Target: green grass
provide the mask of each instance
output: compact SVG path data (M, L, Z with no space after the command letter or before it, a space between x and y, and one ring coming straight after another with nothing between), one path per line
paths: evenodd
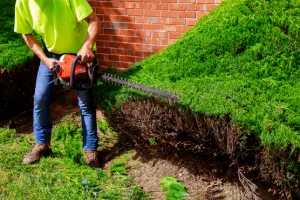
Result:
M300 156L300 85L299 81L300 73L300 40L299 36L300 24L300 1L296 0L226 0L210 13L199 20L197 24L179 39L175 44L171 45L165 50L152 56L137 64L125 73L119 75L138 83L169 91L180 96L177 106L210 116L230 116L233 124L242 128L245 137L253 133L263 146L273 149L286 151L290 159L289 169L292 174L296 173L300 177L298 157ZM109 110L117 109L125 101L137 95L144 97L144 93L125 88L120 88L103 83L98 83L95 94L103 108Z
M233 123L245 129L247 134L256 134L262 141L263 145L274 145L278 147L286 147L291 144L295 147L300 147L300 114L299 100L300 86L299 82L300 72L300 41L299 37L300 23L300 2L295 0L227 0L205 17L201 18L197 24L174 44L170 46L165 50L152 56L137 64L125 73L121 75L139 83L173 92L180 96L178 107L188 107L199 113L222 116L229 114L232 118ZM98 100L106 109L118 107L121 103L136 95L144 96L142 93L126 88L120 88L102 83L94 90Z
M54 129L52 144L53 155L50 157L42 158L39 163L27 166L22 164L23 157L30 151L34 143L34 139L32 135L17 135L14 130L10 130L5 128L0 129L0 175L1 179L0 184L0 199L109 199L113 200L118 199L148 199L139 186L126 176L126 169L122 168L122 173L116 169L113 174L101 169L92 169L85 164L82 154L81 145L80 128L75 125L68 126L64 124L60 124ZM125 159L121 157L116 162L125 166L128 156L124 155Z
M0 34L0 68L11 69L23 64L32 59L34 54L30 50L26 45L22 38L21 34L14 33L14 10L15 0L0 0L0 11L1 9L0 16L1 25Z

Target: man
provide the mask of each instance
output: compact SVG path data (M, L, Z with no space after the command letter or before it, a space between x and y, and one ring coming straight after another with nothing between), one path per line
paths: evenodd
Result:
M50 146L52 125L50 121L50 102L52 90L54 84L51 69L58 61L61 55L65 53L71 53L81 55L81 61L85 63L90 63L94 61L95 40L100 28L100 22L86 0L17 0L15 7L15 32L20 33L28 46L41 60L36 81L34 100L34 122L33 126L36 143L35 147L24 157L23 164L31 164L37 162L42 157L48 155L52 152ZM85 91L77 91L78 103L81 110L83 145L85 161L93 168L99 168L97 156L97 145L98 141L96 123L96 112L91 92ZM40 35L44 44L42 48L32 33L34 32Z

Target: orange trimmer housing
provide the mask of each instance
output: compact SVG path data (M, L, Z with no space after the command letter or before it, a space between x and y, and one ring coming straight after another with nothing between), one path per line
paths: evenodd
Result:
M60 67L56 67L56 72L59 78L63 79L64 80L68 80L70 79L73 62L77 56L76 55L66 54L62 56L61 55L60 61L58 65ZM75 64L75 70L73 75L75 79L79 78L83 79L87 78L87 64L84 64L79 61L78 60Z
M90 90L95 82L96 80L96 74L98 68L99 67L92 63L87 64L85 63L81 63L81 56L78 56L70 54L66 54L60 57L59 63L55 64L53 68L51 70L53 74L54 78L54 83L55 85L62 84L65 89L71 89L71 88L79 90Z

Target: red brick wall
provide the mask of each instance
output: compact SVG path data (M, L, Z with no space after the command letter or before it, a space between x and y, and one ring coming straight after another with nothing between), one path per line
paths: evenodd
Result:
M220 4L221 0L126 0L88 0L102 24L101 28L101 32L97 39L97 54L98 64L103 67L109 66L123 70L127 69L135 63L140 61L152 54L163 49L168 45L173 43L197 22L198 19Z

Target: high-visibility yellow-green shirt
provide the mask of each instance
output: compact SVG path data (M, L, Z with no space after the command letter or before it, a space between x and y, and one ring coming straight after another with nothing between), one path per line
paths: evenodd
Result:
M86 0L17 0L15 7L15 22L14 31L18 33L27 34L31 33L34 31L40 35L45 44L48 51L59 54L68 53L78 53L85 41L87 34L88 24L84 19L92 13L92 9Z

